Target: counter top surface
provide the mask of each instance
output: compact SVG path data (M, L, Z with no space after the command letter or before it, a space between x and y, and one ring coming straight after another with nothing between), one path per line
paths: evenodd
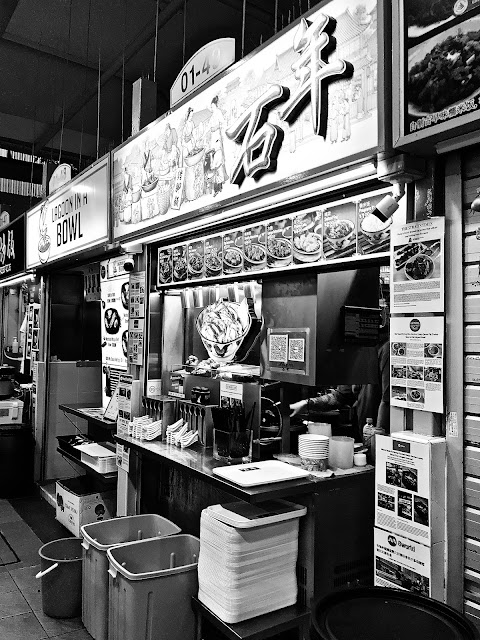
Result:
M104 428L116 430L116 421L106 420L97 415L89 413L89 409L98 409L98 404L82 402L84 403L76 403L60 404L58 408L64 412L86 420Z
M178 467L182 467L191 473L201 477L206 481L229 493L249 502L255 502L298 495L306 495L315 492L319 484L330 483L332 479L340 481L346 477L352 477L343 472L341 476L336 476L322 479L310 477L250 487L241 487L225 480L213 474L213 469L224 466L223 462L213 459L212 449L205 449L198 445L190 448L184 449L159 441L144 441L128 436L115 435L115 440L119 443L131 448L142 454L159 458L160 460ZM361 469L352 469L352 473L370 473L373 467Z

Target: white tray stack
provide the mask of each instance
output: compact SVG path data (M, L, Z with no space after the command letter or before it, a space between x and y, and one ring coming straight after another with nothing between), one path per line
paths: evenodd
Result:
M256 506L243 503L210 506L202 511L200 534L200 554L198 566L199 600L226 623L235 623L295 604L297 597L296 565L298 550L299 517L306 513L306 508L280 500Z

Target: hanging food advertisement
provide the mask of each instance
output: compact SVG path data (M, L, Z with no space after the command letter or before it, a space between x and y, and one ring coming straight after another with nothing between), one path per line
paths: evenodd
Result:
M444 317L398 317L392 316L390 322L390 365L391 369L390 380L391 406L414 409L439 413L443 413L444 407Z
M392 296L391 313L417 313L444 312L444 252L445 218L438 217L397 226L392 229L391 242L392 246L391 253Z
M108 225L109 204L108 200L109 170L109 160L106 156L69 183L58 189L53 195L26 213L26 269L37 267L107 242L109 238Z
M101 281L102 345L102 364L108 367L114 367L120 369L127 369L128 341L129 301L129 280L130 276L126 274L111 278L106 275L105 263L101 265Z
M9 278L18 274L25 270L25 218L22 214L21 216L0 230L0 281Z
M145 271L130 274L129 287L129 318L145 318L145 301L146 279L146 275Z
M300 267L310 263L320 263L328 261L341 262L347 258L369 258L372 254L389 253L392 223L382 223L371 213L377 203L392 190L386 188L354 198L335 202L322 209L313 208L293 215L278 217L267 222L231 230L222 234L195 239L187 245L176 245L158 248L158 270L156 275L157 285L162 286L178 282L191 282L197 279L216 279L244 273L260 273L273 269L280 269L294 265ZM405 222L405 201L401 201L399 210L395 216L395 228Z
M341 163L369 157L375 152L378 141L377 78L377 2L372 0L352 4L347 0L333 0L313 10L244 60L240 62L203 91L151 125L113 152L113 199L115 240L136 235L146 229L221 207L283 189L288 198L287 185L303 182Z
M399 144L434 136L446 137L445 133L454 129L478 119L477 111L480 104L480 62L478 55L480 44L480 6L477 0L439 0L432 2L413 0L402 0L398 24L402 25L403 34L399 43L398 56L400 67L399 103L401 111L399 118Z

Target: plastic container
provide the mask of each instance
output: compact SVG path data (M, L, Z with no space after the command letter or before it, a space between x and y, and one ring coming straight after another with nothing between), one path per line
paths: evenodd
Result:
M109 640L155 640L168 637L168 640L183 640L194 637L195 627L195 620L191 605L191 597L198 594L197 564L201 540L191 535L181 534L168 537L135 542L111 548L106 552L110 563L109 574Z
M372 418L367 418L366 423L363 428L362 437L364 446L367 447L367 461L371 464L375 464L376 453L375 444L376 439L376 435L385 435L385 430L381 428L374 426Z
M43 545L39 550L41 561L41 570L35 577L41 578L42 594L42 607L45 614L54 618L71 618L79 616L81 612L82 602L82 538L62 538Z
M170 521L156 514L142 514L97 522L85 525L81 529L83 540L83 581L82 620L87 630L95 640L106 640L108 636L109 564L106 552L113 546L138 540L174 535L180 533L181 529Z
M406 591L380 587L363 587L334 592L315 603L312 608L312 626L310 630L311 640L359 640L365 638L369 640L383 640L387 639L408 640L415 638L435 638L435 640L480 640L480 634L476 629L460 612L438 601Z

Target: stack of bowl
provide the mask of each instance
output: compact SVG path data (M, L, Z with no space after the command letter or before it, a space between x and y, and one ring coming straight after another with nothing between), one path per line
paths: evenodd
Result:
M328 467L329 445L329 437L325 435L320 435L308 433L299 435L298 444L299 455L301 459L302 468L311 471L325 471Z

